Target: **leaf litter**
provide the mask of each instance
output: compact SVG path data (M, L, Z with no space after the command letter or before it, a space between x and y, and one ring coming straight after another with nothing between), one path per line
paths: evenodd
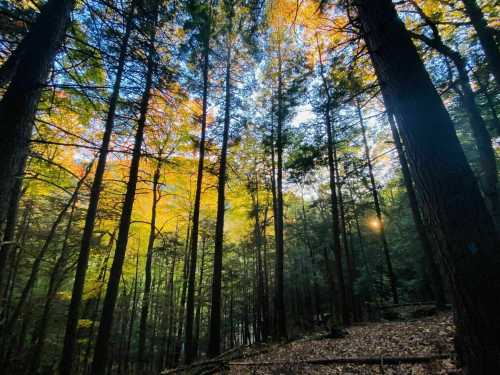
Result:
M453 359L442 359L423 364L384 364L382 360L376 365L345 364L315 365L300 363L302 361L335 358L360 358L373 357L378 358L427 356L449 354L454 353L453 338L455 331L451 314L446 312L437 315L416 320L359 324L348 328L349 335L340 339L326 339L317 334L284 344L273 344L262 354L252 355L251 351L256 349L250 348L250 358L240 361L253 364L248 366L241 365L229 367L229 371L223 373L233 375L251 374L256 375L288 375L309 374L314 375L325 374L335 374L352 375L356 374L413 375L428 375L457 374ZM254 365L262 362L280 362L277 364Z

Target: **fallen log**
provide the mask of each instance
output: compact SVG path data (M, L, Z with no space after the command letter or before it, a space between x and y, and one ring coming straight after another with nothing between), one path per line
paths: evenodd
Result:
M409 364L428 363L436 360L440 360L452 358L454 354L446 354L423 356L390 357L348 357L329 358L305 360L293 361L275 361L253 362L228 362L227 365L232 366L247 366L251 367L266 366L275 366L295 364L296 365L322 365L345 364L372 365L388 365Z
M160 375L169 375L185 373L191 373L194 371L204 371L198 375L201 375L206 372L209 372L213 369L219 369L226 366L230 360L241 359L246 359L267 353L273 349L272 347L268 347L263 349L259 351L254 352L245 354L242 350L245 346L241 346L229 350L214 358L196 362L192 364L162 371Z
M211 367L223 367L226 362L222 359L212 359L214 360L210 360L193 363L194 364L186 366L178 367L173 369L165 370L160 374L164 375L168 375L182 373L188 373L194 370L202 368Z
M163 375L167 375L179 373L187 373L200 368L205 369L209 367L222 367L226 363L231 360L238 359L242 357L242 350L245 346L238 346L223 353L216 357L202 361L195 362L189 365L178 367L173 369L165 370L160 373Z
M431 301L426 301L422 302L405 303L397 304L392 304L379 306L379 309L382 310L389 309L393 309L405 307L424 306L435 306L437 302ZM451 308L451 304L448 304L444 307Z

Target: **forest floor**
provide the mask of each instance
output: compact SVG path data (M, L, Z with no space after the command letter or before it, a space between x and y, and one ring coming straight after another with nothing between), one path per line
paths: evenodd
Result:
M403 321L359 324L349 328L347 337L339 339L327 339L318 334L284 344L274 344L266 348L264 353L260 354L254 352L264 348L250 347L247 359L229 361L229 372L223 372L232 375L255 374L289 375L308 374L387 374L396 375L409 374L413 375L432 374L455 374L455 367L452 359L439 359L423 364L384 364L382 359L392 357L414 357L447 355L454 352L453 345L454 328L451 314L443 313L430 317ZM380 358L380 362L372 365L352 364L334 364L324 365L307 363L307 361L329 359L333 358Z

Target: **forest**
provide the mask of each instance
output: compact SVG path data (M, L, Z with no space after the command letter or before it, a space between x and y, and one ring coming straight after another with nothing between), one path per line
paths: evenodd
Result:
M495 0L6 0L0 2L0 367L3 374L109 375L114 374L435 374L500 375L500 198L499 194L500 120L500 4Z

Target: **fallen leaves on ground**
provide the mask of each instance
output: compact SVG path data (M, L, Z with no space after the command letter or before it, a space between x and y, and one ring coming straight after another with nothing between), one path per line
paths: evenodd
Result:
M298 361L339 357L353 358L358 357L395 357L435 355L453 353L453 341L454 329L451 314L440 314L435 316L417 320L396 322L370 323L353 326L348 329L349 335L341 339L321 339L317 336L294 341L283 345L273 345L270 351L238 362L276 362L286 361L286 364L259 366L231 366L229 374L233 375L254 374L288 375L309 374L342 374L346 375L365 374L404 375L447 374L455 370L452 360L437 360L428 364L370 365L354 365L350 364L322 366L297 363Z

